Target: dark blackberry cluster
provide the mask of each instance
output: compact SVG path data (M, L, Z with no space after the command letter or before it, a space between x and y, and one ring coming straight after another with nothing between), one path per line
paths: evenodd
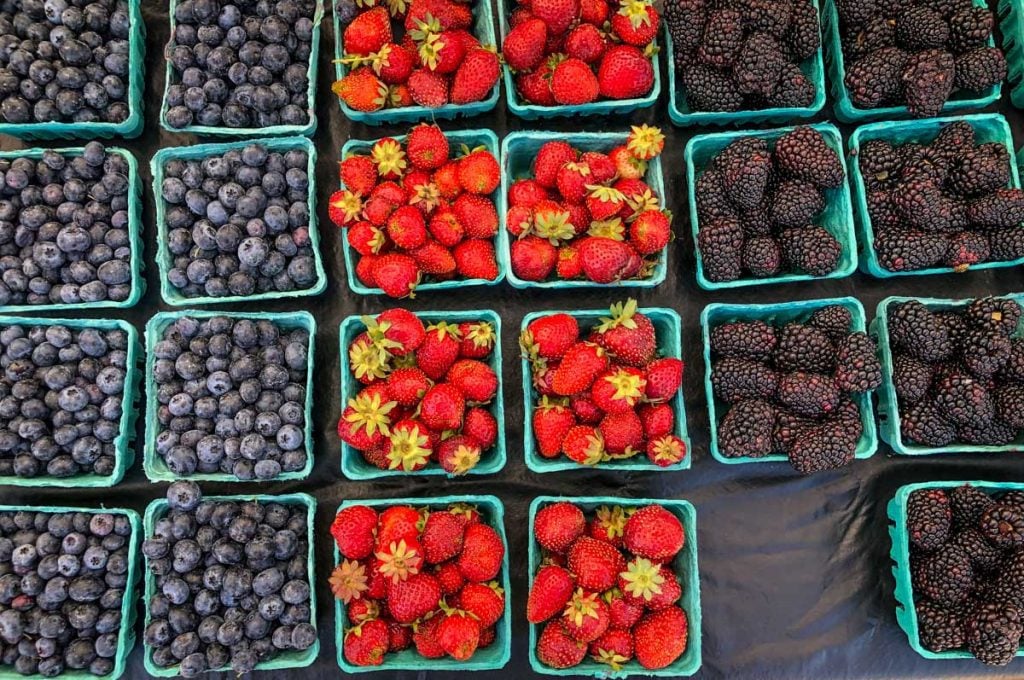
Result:
M202 319L182 316L166 327L154 348L153 376L156 386L158 428L154 448L175 476L187 476L197 473L229 473L241 480L268 480L287 472L303 470L312 451L307 451L305 436L305 412L308 357L310 338L306 329L288 330L271 321L218 316Z
M842 161L817 130L809 127L799 127L779 137L771 149L765 138L741 137L717 154L694 184L699 223L698 248L705 277L714 282L735 281L746 275L757 278L765 278L787 273L802 273L817 277L826 276L836 269L842 254L842 245L827 229L814 223L825 207L825 191L842 185L846 178Z
M207 671L229 670L240 676L281 653L311 648L317 641L315 622L311 621L308 526L311 519L303 505L253 501L244 502L203 500L198 486L191 482L174 482L168 489L169 512L156 520L155 528L142 544L149 579L155 581L155 595L147 602L147 616L143 639L154 664L161 668L175 668L182 677L195 677Z
M69 478L81 475L112 475L116 467L116 444L122 433L124 392L132 369L127 362L129 339L124 330L73 329L63 325L38 326L0 325L0 365L4 366L0 381L0 476Z
M192 0L178 3L174 16L175 27L163 54L172 67L172 84L168 86L164 100L165 120L172 128L183 128L195 124L212 127L241 128L262 128L279 125L305 125L310 121L308 73L314 29L315 0L283 0L276 2L261 0Z
M170 284L184 297L246 296L271 292L289 292L311 288L317 281L316 253L313 249L309 229L310 222L308 153L295 148L284 153L268 150L264 145L250 144L199 160L171 159L165 164L161 195L166 207L167 247L172 259L167 277Z
M1018 491L992 495L970 484L949 489L935 488L914 490L907 499L906 524L910 547L910 567L920 644L931 652L966 650L985 664L999 666L1009 663L1018 651L1024 631L1022 616L1024 609L1024 508Z
M895 146L883 140L870 140L861 146L857 158L867 197L868 212L874 232L874 249L880 265L889 271L906 272L935 267L948 267L959 273L983 262L1013 260L1024 256L1024 190L1008 188L1011 178L1010 153L1002 143L976 143L972 126L963 120L945 125L934 140L927 144L913 143Z
M139 229L141 225L129 225L128 201L131 190L129 161L123 153L108 152L100 142L88 142L80 155L70 156L47 149L40 158L0 158L0 305L42 305L127 301L132 293L131 246L129 228Z
M854 106L870 109L886 106L906 105L912 114L919 117L931 117L939 113L951 95L961 91L976 96L1003 80L1007 74L1006 58L999 48L988 46L994 21L992 12L983 7L977 7L969 0L919 0L915 2L881 2L877 0L837 0L842 47L845 61L845 84Z
M840 307L824 307L801 322L773 325L760 320L727 322L711 329L710 346L713 357L710 378L715 397L726 404L728 409L717 427L719 451L726 457L762 457L775 453L786 454L794 468L803 474L842 467L852 461L862 432L861 413L852 396L875 389L881 383L881 368L874 343L865 333L849 331L852 320L848 311Z
M819 16L810 0L749 0L737 3L714 3L701 0L666 0L665 19L673 41L675 62L689 107L693 111L733 111L772 108L805 108L812 104L816 96L816 86L801 70L800 65L812 58L820 47Z
M64 673L107 677L113 672L119 644L128 644L130 633L122 616L122 603L127 600L134 602L133 585L128 579L130 547L133 541L133 527L127 515L114 512L47 513L28 509L0 514L0 673L50 678Z
M888 330L893 359L893 385L898 401L902 437L910 444L931 447L958 445L1005 445L1016 441L1024 428L1024 341L1016 329L1023 310L1015 301L1001 298L981 298L960 309L936 313L914 300L891 305L888 314Z
M52 122L73 123L123 123L131 113L127 94L130 75L129 40L131 25L128 0L22 0L0 3L0 121L15 124Z

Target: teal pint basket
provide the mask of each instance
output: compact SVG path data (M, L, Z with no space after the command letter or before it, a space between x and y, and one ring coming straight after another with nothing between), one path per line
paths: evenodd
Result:
M346 607L340 599L334 598L335 624L335 638L337 642L337 663L344 673L350 674L383 671L428 671L432 672L497 670L505 667L511 658L511 602L509 549L504 523L504 508L502 502L494 495L470 495L430 498L417 497L413 498L358 500L346 500L339 505L338 512L349 506L364 505L381 512L388 507L405 505L432 510L446 509L453 504L462 503L476 506L481 514L481 521L496 530L501 538L504 550L501 572L497 579L504 592L504 613L495 626L496 638L489 647L477 650L468 661L459 661L447 656L436 659L427 659L419 655L414 647L385 655L383 664L375 666L357 666L350 663L344 658L343 641L347 623ZM334 565L340 564L341 557L336 542L333 546Z
M123 478L135 459L134 441L139 408L141 375L138 368L143 356L138 331L126 321L110 319L77 319L14 317L0 317L0 328L7 326L49 326L62 325L76 329L121 330L127 334L126 378L121 400L121 416L118 433L115 441L115 468L110 476L92 474L61 478L43 475L35 477L0 476L0 486L30 487L89 488L104 488L116 486Z
M502 180L499 210L502 254L501 259L508 264L506 279L515 288L569 289L586 288L653 288L664 282L667 276L668 247L664 250L650 277L644 279L620 281L610 284L603 284L585 280L561 280L529 281L519 278L512 269L510 263L510 245L506 221L508 206L508 191L514 180L528 176L539 149L546 143L552 141L566 141L575 148L585 151L599 151L605 153L625 143L629 132L579 132L571 133L522 131L509 133L502 142L501 153ZM660 155L649 162L643 180L657 196L662 207L667 207L662 161Z
M317 606L314 549L314 520L317 502L315 498L305 493L293 493L282 495L237 495L204 497L203 501L224 502L245 502L274 503L292 506L304 506L307 510L307 530L306 539L308 543L307 559L309 583L311 591L309 604L311 625L317 626ZM308 667L316 660L320 650L320 643L318 639L312 646L305 650L281 652L272 660L258 662L255 671L273 671ZM154 536L155 523L169 513L169 505L166 499L160 498L151 502L146 509L143 522L146 537ZM178 666L159 667L152 660L152 647L143 643L143 661L146 672L153 677L170 678L179 676ZM148 627L151 621L148 604L156 593L156 579L149 571L149 559L144 557L146 574L144 596L145 613L144 626ZM206 672L231 671L226 666Z
M498 277L492 280L482 279L463 279L422 283L416 286L415 292L444 291L464 288L471 286L493 286L499 284L505 277L508 270L507 243L507 235L504 228L505 194L501 187L488 196L494 202L499 218L499 228L494 241L495 255L498 266ZM444 132L453 151L463 144L472 149L482 145L498 160L499 156L498 138L491 130L479 129ZM348 283L351 290L359 295L384 294L382 289L365 285L354 273L360 256L350 245L347 238L343 237L341 241ZM352 155L368 154L378 139L369 141L350 139L343 145L340 158L345 159ZM407 136L392 137L403 144Z
M880 279L899 276L955 273L952 267L933 267L915 271L895 272L885 269L878 260L874 247L874 232L867 206L867 191L857 158L861 146L869 141L879 139L893 144L916 143L930 143L944 125L959 121L966 121L974 129L977 143L999 143L1005 145L1010 156L1014 154L1013 141L1009 125L1001 114L977 114L968 116L871 123L858 127L849 138L849 165L856 205L858 235L861 252L860 269ZM1024 263L1023 257L1009 261L992 261L969 266L971 270L978 270L1016 266ZM1020 188L1017 163L1010 162L1010 188Z
M484 452L479 463L466 475L482 475L495 474L504 468L507 458L504 414L503 381L501 350L501 320L499 314L491 310L448 311L432 311L417 312L416 316L426 325L443 321L454 324L481 321L491 323L496 335L494 349L486 362L495 372L498 377L498 388L495 398L488 408L497 421L497 439L492 449ZM449 475L446 471L433 461L423 469L413 472L406 472L399 470L382 470L367 462L360 452L341 440L341 470L346 477L353 480L366 480L391 477L396 478L422 476ZM348 349L353 340L365 330L365 325L360 315L352 315L343 320L339 328L340 346L340 392L342 409L363 387L351 372Z
M143 457L143 468L148 479L152 482L170 482L181 478L168 468L164 460L156 451L156 439L160 432L160 425L157 416L158 403L156 382L154 378L155 346L161 340L164 330L178 319L184 317L192 317L202 320L217 316L226 316L234 319L269 320L282 330L306 329L310 335L307 356L304 414L304 444L307 456L305 465L301 471L284 472L270 481L279 482L305 479L310 475L314 459L312 405L314 390L314 368L316 321L310 313L305 311L276 313L264 312L223 312L208 310L184 310L158 313L148 321L145 332L146 355L145 372L145 385L147 394L145 420L145 441ZM195 472L187 478L199 482L241 482L234 475L220 472L214 473Z
M129 116L120 123L102 122L64 122L0 123L0 134L30 140L47 140L63 138L93 139L97 137L107 139L115 137L132 138L139 136L143 129L143 99L146 41L146 31L141 9L142 0L128 0L129 24L129 70L124 102L128 105Z
M561 117L628 115L638 110L651 107L657 101L661 91L660 56L657 50L651 58L653 69L653 84L649 93L643 97L621 100L604 99L581 105L565 105L545 106L529 103L522 99L517 91L514 78L509 67L503 65L502 73L508 108L515 115L524 120L534 120ZM499 26L503 43L510 30L508 19L512 7L506 4L506 0L497 0ZM652 45L657 48L657 39Z
M884 119L888 120L912 117L906 106L886 106L870 109L857 107L852 101L844 82L846 73L844 58L840 39L839 16L834 0L824 0L822 11L823 41L826 51L826 62L834 103L833 107L836 118L843 123L858 123L870 120ZM999 99L1002 85L998 83L984 93L954 92L942 108L942 112L949 114L960 113L975 109L985 108ZM987 8L987 0L973 0L974 6ZM991 37L988 42L989 46L996 46Z
M416 105L407 107L387 108L372 112L363 112L355 110L338 97L339 104L344 116L350 120L373 126L412 123L424 120L450 120L462 117L467 118L488 112L494 109L499 97L499 86L496 82L489 95L484 100L463 104L448 104L435 108ZM474 22L470 30L482 45L497 45L492 5L489 1L481 0L474 3L472 9ZM347 74L349 69L339 61L344 55L343 38L344 29L340 25L336 12L332 12L335 39L334 52L336 79L340 80Z
M1024 108L1024 44L1024 17L1022 13L1023 9L1019 3L1014 0L999 0L997 10L1000 20L1000 27L1003 37L1003 50L1005 54L1008 68L1008 75L1007 80L1010 87L1012 103L1018 108Z
M541 473L594 469L577 463L562 455L553 459L543 458L537 449L533 430L532 417L538 396L532 382L529 362L524 354L520 359L524 400L523 441L524 454L527 467L534 472ZM601 462L596 469L627 472L642 471L672 471L687 470L691 467L693 452L688 433L683 389L679 389L670 402L675 414L673 433L686 444L687 454L681 463L667 467L662 467L650 461L642 451L629 459L615 459ZM677 312L671 308L641 308L636 311L649 317L655 329L658 345L658 356L682 359L681 320ZM586 337L585 324L595 324L603 317L608 316L608 309L578 311L554 310L527 314L523 319L521 328L524 332L529 324L536 319L560 313L568 314L580 322L582 336Z
M0 305L0 313L23 312L36 312L77 311L87 309L122 309L132 307L138 303L146 288L146 284L142 274L144 263L141 234L143 227L142 222L141 179L136 158L130 151L119 147L106 147L107 152L122 156L129 166L128 189L128 225L131 279L131 291L128 297L122 301L107 300L93 303L72 303ZM21 158L40 159L45 149L39 148L0 152L0 158L10 159ZM83 147L54 149L65 157L82 156Z
M315 177L316 149L311 141L304 137L256 139L231 142L167 148L159 151L151 158L152 189L155 203L157 234L157 252L156 259L160 275L161 296L166 303L173 306L223 304L264 300L273 300L320 295L327 287L327 279L322 260L317 222ZM262 144L271 151L284 152L294 149L305 151L307 155L309 222L308 226L316 273L316 280L310 288L285 292L271 291L243 296L232 295L219 297L204 296L186 297L169 282L168 275L173 266L173 257L168 248L169 233L166 223L167 208L161 193L165 165L172 160L200 160L217 155L221 155L232 149L241 149L250 144Z
M719 449L717 428L721 418L728 411L728 406L715 396L711 380L712 362L710 344L711 331L717 326L734 321L764 321L777 327L785 323L806 321L814 311L832 305L839 305L850 311L852 318L852 331L866 332L867 328L865 311L858 299L851 297L825 299L760 305L750 305L711 303L704 309L701 319L705 373L705 389L710 427L710 452L717 461L727 464L784 462L788 460L786 455L776 454L758 458L750 457L726 457ZM857 394L853 399L859 408L863 431L854 454L857 459L868 459L876 453L878 446L878 434L875 422L871 393Z
M931 311L945 311L962 309L971 303L974 299L946 299L891 296L882 300L878 305L875 319L871 322L870 333L877 339L883 371L883 382L879 392L878 413L881 439L889 445L896 454L912 456L952 453L1004 453L1024 450L1024 440L1020 437L1012 444L998 446L955 443L941 447L932 447L915 444L903 439L900 426L901 418L898 401L893 381L893 348L889 335L887 315L892 305L916 299ZM997 296L1024 304L1024 294L1010 294ZM1017 327L1018 335L1024 328L1024 320Z
M606 664L596 662L589 655L578 665L568 669L558 670L545 665L536 656L536 646L540 635L539 624L529 624L529 659L532 670L539 674L565 676L587 676L600 678L655 677L686 677L694 675L702 666L702 618L697 540L697 511L691 503L684 500L638 499L605 496L585 497L569 497L539 496L531 502L529 514L529 526L530 534L528 552L530 581L532 581L542 563L542 550L534 536L533 529L537 512L543 507L558 502L569 502L588 513L603 505L636 508L649 505L659 505L675 515L683 524L686 539L683 548L674 559L672 565L682 584L682 598L678 604L686 614L688 629L688 642L684 653L674 662L665 668L654 670L644 669L635 659L623 665L622 670L615 672Z
M917 490L938 488L949 489L966 484L976 487L990 494L999 492L1024 490L1024 484L981 481L936 481L911 484L900 487L887 505L888 529L891 540L890 557L893 563L892 572L895 579L896 619L899 626L904 632L912 649L924 658L937 660L964 659L975 659L966 649L935 652L926 649L921 645L911 577L909 540L906 527L907 515L907 502L910 494ZM1024 655L1024 649L1017 652L1018 657Z
M291 125L281 124L263 127L232 128L225 126L208 126L195 123L182 128L171 127L166 119L168 108L167 96L169 87L180 82L180 74L176 73L170 61L166 60L164 89L161 103L159 119L162 128L173 133L191 133L197 135L240 138L297 135L309 137L315 133L317 127L316 106L316 90L321 24L324 14L324 0L316 0L313 18L313 29L310 46L310 56L307 74L307 107L309 119L305 125ZM170 45L176 30L175 8L180 0L170 0L168 7L170 26L168 45Z
M771 144L794 127L762 131L736 131L705 134L693 137L687 144L685 151L690 219L696 258L697 283L704 290L715 290L760 285L845 278L857 269L857 245L849 184L845 181L838 187L825 190L825 209L815 222L830 232L841 244L841 255L836 270L823 277L817 277L806 274L784 274L772 277L756 278L748 275L734 281L713 282L705 276L698 240L699 225L695 186L697 180L718 153L736 139L751 136L766 139ZM841 135L836 127L828 123L819 123L807 126L820 132L829 146L838 154L847 178L848 174Z
M670 119L675 125L685 127L696 125L719 125L764 124L762 123L784 124L794 120L813 117L823 109L826 99L826 91L823 49L820 45L816 53L800 64L800 69L815 87L815 98L808 107L771 108L730 112L692 111L687 103L684 88L676 71L674 55L674 45L670 35L666 28L663 35L667 49L666 61L668 70L668 110ZM811 0L816 12L820 13L818 0Z
M96 508L52 506L1 505L0 512L21 512L65 513L108 514L126 517L131 527L131 533L128 538L128 561L127 581L121 607L121 625L118 631L118 641L113 670L105 676L95 676L89 673L88 669L78 670L65 670L59 677L74 680L86 680L90 678L98 678L102 680L117 680L125 673L129 657L135 645L135 627L137 612L138 587L142 572L140 568L139 557L140 536L142 529L139 515L134 510L117 508ZM0 678L7 680L26 677L36 679L45 677L39 674L25 676L6 668L0 668Z

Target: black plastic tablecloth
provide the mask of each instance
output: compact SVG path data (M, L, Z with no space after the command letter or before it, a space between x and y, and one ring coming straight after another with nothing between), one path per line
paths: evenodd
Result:
M206 493L283 493L302 490L317 497L316 587L321 655L310 669L273 672L279 679L337 677L334 605L325 581L333 565L329 524L340 501L351 498L427 497L448 494L494 494L504 502L512 572L512 660L505 669L475 674L482 679L535 677L528 664L528 636L524 613L528 587L526 565L528 504L537 495L610 495L628 498L683 498L696 504L703 618L701 678L767 679L1024 677L1024 660L1003 669L989 669L974 661L929 661L914 653L896 622L885 506L902 484L939 479L1024 480L1024 457L1018 454L896 458L883 442L874 457L838 471L801 478L785 463L722 465L710 457L699 316L709 302L757 303L851 295L861 300L870 318L879 300L891 294L963 297L1024 291L1021 268L879 280L860 273L835 281L754 287L710 293L696 286L682 151L688 138L702 130L674 128L668 121L665 91L654 107L624 119L582 118L527 122L508 114L503 95L494 113L467 120L441 122L443 129L491 128L500 136L512 130L620 130L630 123L661 124L669 136L664 161L668 205L674 213L677 238L670 247L668 280L656 289L522 292L505 285L423 295L403 303L414 310L490 308L502 314L508 465L497 475L454 479L414 477L371 482L348 481L341 473L335 428L339 409L338 325L345 316L378 312L394 303L382 297L354 295L347 286L341 252L341 235L327 219L326 199L337 186L337 163L342 144L350 137L369 139L405 132L408 126L370 127L347 122L330 91L334 40L329 11L322 28L317 104L317 210L329 287L320 297L233 306L246 311L309 310L318 321L314 404L315 466L310 478L294 483L205 484ZM516 336L523 315L534 310L603 308L627 295L637 297L642 305L672 307L682 315L687 419L692 442L693 469L677 472L622 474L596 469L537 475L524 466L522 448L523 399ZM159 148L195 144L195 137L163 131L157 118L164 82L162 50L170 29L164 0L142 0L147 36L146 128L139 138L122 142L137 155L144 183L144 243L146 294L134 309L90 316L119 316L142 328L153 314L168 307L160 300L149 159ZM124 481L113 489L77 490L0 488L0 503L131 507L140 512L167 487L148 482L141 469L141 449ZM1007 115L1019 144L1024 139L1023 118L1006 97L995 109ZM458 674L437 672L378 672L366 678L447 678ZM126 678L145 678L140 642L131 657ZM26 145L5 137L4 149ZM828 105L819 120L831 117Z

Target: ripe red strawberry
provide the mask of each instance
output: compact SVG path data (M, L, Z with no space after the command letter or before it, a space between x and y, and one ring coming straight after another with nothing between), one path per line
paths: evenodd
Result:
M387 105L392 108L401 108L413 106L415 103L412 98L407 83L393 85L388 88Z
M497 422L495 418L488 410L478 407L473 407L466 411L463 427L463 434L479 444L480 448L484 450L488 449L496 443L498 432Z
M339 173L340 179L347 189L360 196L369 195L378 180L377 167L368 156L352 155L339 163Z
M672 234L670 218L661 210L645 210L636 217L629 227L629 236L631 245L641 255L651 255L659 252L667 246Z
M475 652L479 643L481 625L474 617L462 610L450 610L442 615L436 634L438 642L448 655L459 661L468 660Z
M592 659L597 662L608 665L613 672L621 670L623 665L629 662L633 657L633 647L632 636L628 630L620 629L610 629L588 645L588 652Z
M461 427L465 406L465 400L460 390L451 383L441 383L433 386L427 390L420 404L420 418L425 425L434 431L457 430Z
M455 104L463 104L480 101L488 97L500 77L500 63L497 55L493 50L482 48L473 48L468 51L454 76L451 88L451 101Z
M413 508L407 505L397 505L388 507L380 513L378 528L378 545L386 546L393 542L409 539L416 539L419 533L418 526L421 520L420 514Z
M550 85L550 78L553 67L550 60L544 62L534 70L529 72L522 72L516 75L515 82L516 90L526 102L543 106L552 106L556 104Z
M592 427L584 425L577 425L569 430L565 436L562 446L562 450L568 458L581 465L595 465L604 460L606 450L601 433Z
M649 317L638 311L636 299L630 298L624 303L616 303L611 306L609 316L602 318L600 324L596 327L597 341L619 362L629 366L642 367L650 363L657 349L657 343L655 329Z
M328 582L331 590L335 597L347 605L356 604L362 600L365 592L368 588L365 565L354 560L344 560L337 565L329 577Z
M385 84L396 85L405 83L416 64L416 56L412 51L399 44L387 43L373 56L371 64L374 71Z
M608 3L604 0L580 0L580 21L586 23L591 24L599 28L604 26L609 14L609 8Z
M422 657L428 659L432 659L444 657L446 653L437 640L437 630L441 621L441 616L434 616L423 621L414 628L413 636L413 640L417 653Z
M351 71L340 80L333 82L332 91L352 109L362 112L373 112L384 108L388 95L387 85L379 80L370 67L360 67Z
M416 350L423 342L427 332L421 319L412 312L400 307L396 307L383 311L371 322L367 322L368 332L375 343L384 347L391 354L395 356L405 356Z
M464 475L479 464L482 453L481 448L477 442L468 436L455 435L441 441L438 447L438 462L444 471L452 475Z
M588 23L581 23L568 34L565 46L568 57L579 59L590 65L600 59L607 45L605 37L597 27Z
M660 15L648 0L628 0L621 4L619 11L611 16L611 30L620 38L623 43L640 47L644 47L653 41L657 33L660 23Z
M609 627L609 614L607 604L600 598L599 593L588 593L579 587L570 600L562 616L562 621L568 634L580 642L589 643L601 636Z
M601 505L595 512L595 517L588 523L587 533L590 537L607 542L617 547L621 547L623 530L627 516L620 506L609 507Z
M644 668L653 670L667 667L682 655L687 646L688 631L686 614L678 607L673 606L656 612L649 613L634 627L634 649L636 658Z
M379 6L358 14L345 29L343 35L343 42L345 55L367 56L379 51L386 43L392 42L393 38L390 17L386 8Z
M379 617L379 608L375 601L361 598L353 601L347 604L346 613L349 622L356 625Z
M580 240L579 245L584 273L587 278L597 283L606 284L629 278L631 273L635 274L633 258L638 258L634 250L627 243L604 237L588 237Z
M378 254L386 244L386 238L384 232L366 221L359 221L351 225L347 230L346 237L349 244L354 250L362 256Z
M548 240L553 246L557 246L562 242L572 238L575 234L574 228L570 221L571 217L568 204L557 202L553 200L544 200L537 203L533 210L534 220L532 231L536 236Z
M384 183L398 181L408 168L407 158L404 150L398 141L390 137L386 137L376 141L371 148L370 156L377 167L377 171ZM372 195L384 194L395 204L402 204L407 195L403 190L395 191L394 187L383 184L376 187Z
M588 191L587 186L592 181L589 167L584 162L570 162L563 165L556 175L556 185L559 192L568 203L579 203L583 201Z
M584 392L570 397L570 406L579 421L586 424L597 424L603 416L603 412L595 405L590 397L589 392Z
M558 170L565 164L577 160L577 153L569 143L562 141L550 141L542 145L536 155L534 162L534 180L544 188L555 188Z
M439 243L447 248L451 248L458 244L464 238L465 232L454 213L450 209L444 208L436 211L431 218L428 224L428 230L431 236Z
M638 48L631 45L614 45L606 51L600 62L597 79L600 85L600 94L611 99L621 100L641 97L647 95L653 86L654 78L653 66L649 58Z
M430 513L426 521L420 538L425 552L425 558L428 564L439 564L455 557L462 549L464 531L465 527L463 522L449 511L436 511Z
M500 168L494 156L484 148L473 151L459 160L459 180L462 187L468 192L475 194L487 195L495 191L500 182Z
M403 625L393 621L388 622L389 638L389 647L388 651L392 653L398 652L408 648L412 645L412 627Z
M664 403L657 404L645 404L640 407L637 412L642 424L645 438L650 442L671 433L675 423L675 415L671 405Z
M506 227L509 233L514 237L518 238L528 233L532 230L534 221L534 215L532 209L520 206L513 206L506 212Z
M557 103L565 105L579 105L595 101L598 97L600 92L600 85L597 78L587 63L579 59L573 58L567 58L556 65L551 78L551 90L553 97Z
M456 561L464 577L471 582L481 582L488 581L496 577L500 570L505 552L503 541L496 531L488 525L480 523L468 525L465 532L463 549Z
M413 250L424 244L427 238L426 225L422 213L416 208L412 206L403 206L395 211L388 220L386 227L388 235L398 247L407 250Z
M613 187L601 186L593 186L585 198L585 204L593 219L599 221L608 220L619 214L625 204L625 196L618 190Z
M382 600L386 597L388 585L390 584L390 578L385 577L380 570L381 562L375 557L371 557L369 561L369 589L365 592L365 597L377 600Z
M521 179L513 182L509 188L508 193L508 199L510 206L528 208L534 208L539 201L550 199L550 196L546 188L533 179Z
M608 413L602 419L598 427L603 438L605 447L609 455L615 456L630 455L644 450L644 436L642 424L635 411L630 410L619 413Z
M530 588L527 606L527 618L530 623L541 623L562 612L572 595L575 587L573 578L563 567L548 564L540 567L534 578Z
M530 7L533 14L539 19L545 22L550 33L557 35L564 34L579 16L579 0L532 0Z
M587 646L577 641L568 634L563 623L559 619L548 623L543 630L537 642L536 652L538 660L547 666L557 669L571 668L582 662L586 655Z
M521 336L520 343L526 353L530 355L553 359L562 357L577 340L579 336L579 328L577 320L568 314L564 313L557 313L540 317L531 321Z
M418 43L418 57L421 65L434 72L444 75L454 73L464 59L466 51L466 45L460 37L448 31L442 31L438 33L428 32L423 40Z
M605 598L609 605L610 619L610 628L628 630L632 628L644 613L644 607L642 602L630 597L626 597L616 588L606 593Z
M445 135L437 125L423 123L412 128L406 139L406 152L411 163L417 168L428 170L434 170L441 167L448 161L450 150L449 143Z
M622 145L612 150L608 155L615 165L617 172L620 178L629 179L639 179L643 177L646 172L647 166L646 161L638 159L626 145Z
M513 271L520 279L528 281L541 281L547 278L554 268L557 258L557 250L548 240L533 236L528 236L515 240L510 246L510 261Z
M456 198L462 191L458 178L458 161L448 161L437 169L434 173L432 179L442 197L449 200Z
M379 258L374 276L374 283L388 295L395 298L411 297L414 290L420 279L420 272L414 259L410 256L397 253L389 253Z
M468 239L455 246L453 253L456 263L456 269L458 273L468 279L481 279L494 281L499 276L499 272L493 243L489 240L479 239Z
M614 586L618 576L625 568L625 561L620 551L608 543L584 536L575 541L568 551L568 570L576 575L578 585L588 590L602 592Z
M430 386L430 381L419 368L410 366L397 368L392 371L386 379L386 384L389 398L393 400L403 407L412 407L418 404L420 400Z
M382 664L389 647L389 633L387 623L380 619L373 619L348 630L344 635L343 651L346 661L355 666L378 666Z
M379 195L373 195L365 202L363 213L367 221L378 227L384 227L391 214L401 205L384 196ZM403 196L402 204L405 202L405 197Z
M473 18L470 8L465 4L448 0L418 0L410 4L405 20L405 27L408 32L416 28L418 23L433 23L429 20L434 18L441 31L457 30L470 28Z
M434 574L438 581L444 596L451 596L456 594L464 588L465 580L454 561L439 564Z
M459 594L460 607L477 618L483 628L491 627L500 619L504 612L505 599L503 590L495 581L488 584L476 583L468 583Z
M328 205L330 220L338 227L345 227L359 219L364 209L363 203L359 196L348 190L338 190L331 195Z
M556 266L556 272L558 277L566 280L578 278L583 274L583 264L579 249L575 246L571 244L562 245L558 250L558 260Z
M662 580L660 592L653 595L651 599L645 603L648 609L654 611L661 610L673 605L678 602L682 595L682 589L678 579L675 574L669 567L662 565L659 570L659 574Z
M666 401L674 397L681 387L684 364L680 359L669 357L652 361L647 367L647 399L653 402Z
M518 24L509 32L504 41L502 47L503 56L508 66L514 71L524 72L536 69L544 58L544 50L547 39L547 26L543 20L536 18L530 18Z
M447 104L449 99L448 84L444 77L427 69L421 68L413 71L407 82L412 99L419 105L429 108L438 108Z
M370 387L365 389L349 400L339 420L337 431L340 439L358 450L367 450L383 442L389 433L392 420L391 413L396 406L395 402L389 400L385 389Z
M621 192L626 197L626 204L618 215L624 219L631 219L635 213L639 213L645 210L654 210L659 209L659 203L652 189L644 180L637 178L620 178L613 184L614 188Z
M463 322L458 325L462 339L460 350L460 358L481 359L488 357L494 349L497 337L493 326L487 322Z
M356 264L355 273L357 278L360 283L369 288L377 287L374 278L374 273L381 255L367 255L360 258Z
M451 368L446 379L460 391L467 401L479 404L491 401L497 392L498 386L498 378L494 370L486 363L473 359L459 359Z
M646 383L643 371L632 367L621 366L609 369L598 377L591 387L591 398L596 406L607 413L620 413L632 410L644 396L644 390Z
M536 359L531 361L531 382L533 386L541 396L556 396L551 388L551 381L559 362L555 360Z
M387 598L388 609L398 623L410 624L435 609L441 597L440 587L436 579L432 575L425 573L417 573L402 581L393 582L390 586Z
M683 525L673 513L658 505L650 505L636 511L627 522L624 531L624 543L627 549L634 554L660 563L672 559L685 545L685 537Z
M561 403L553 402L544 397L532 414L532 425L537 444L538 451L543 458L556 458L561 453L563 440L570 429L576 425L576 420L571 410Z
M607 369L609 359L604 349L592 343L586 342L577 342L566 351L552 379L552 388L558 395L569 396L587 390L599 374Z
M431 458L433 451L429 429L422 423L410 418L398 422L393 427L389 436L384 445L389 469L407 472L414 472L425 467Z
M353 505L340 510L331 525L330 532L336 543L340 552L345 559L360 560L365 559L373 552L375 531L377 526L377 513L371 508L361 505Z
M458 221L464 227L467 238L492 239L497 233L499 224L497 212L494 203L486 196L467 193L459 196L452 205L452 209Z
M435 241L428 240L424 244L410 252L422 273L441 279L450 278L456 272L456 263L451 251Z
M461 343L461 337L457 326L442 321L427 327L424 340L416 352L416 365L432 380L440 380L445 376L458 357Z
M563 501L550 504L540 509L535 515L533 529L534 536L540 545L548 551L556 553L564 553L584 533L586 524L583 512L576 506L571 503Z

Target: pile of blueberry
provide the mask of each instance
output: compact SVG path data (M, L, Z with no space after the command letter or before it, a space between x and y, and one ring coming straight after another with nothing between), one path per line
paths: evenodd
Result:
M63 325L36 326L0 325L0 476L68 478L88 474L110 476L116 467L115 442L120 433L124 414L122 407L123 396L131 369L127 364L129 338L124 330L73 329Z
M173 69L173 84L168 87L165 98L165 120L172 128L183 128L196 123L203 126L235 128L261 128L278 125L306 125L310 119L308 89L311 85L308 75L314 29L315 0L181 0L175 6L173 34L165 50L165 57Z
M308 563L308 518L305 506L258 501L246 502L202 500L198 484L179 481L168 487L169 513L157 521L152 535L147 535L142 549L156 593L149 601L144 640L154 664L163 668L175 666L182 677L192 677L209 670L230 669L239 675L252 671L256 665L283 652L308 649L316 643L317 633L311 618L311 593Z
M19 124L37 122L94 122L121 123L130 116L127 93L129 80L129 36L131 24L127 0L4 0L0 5L0 122Z
M100 142L89 142L80 156L66 156L54 150L44 151L40 159L21 157L0 159L0 306L116 302L126 301L133 291L129 226L128 204L130 187L128 159L121 153L108 152Z
M12 669L19 674L52 677L65 672L83 671L99 677L113 672L120 636L128 631L123 628L122 603L126 598L134 599L128 575L132 527L127 515L102 512L47 513L27 509L17 512L0 512L0 675Z
M182 316L167 326L153 349L156 391L158 431L154 448L177 477L198 473L226 473L244 481L273 479L282 473L302 470L307 462L305 413L307 366L310 338L306 329L285 329L269 320L236 319L225 315L202 319Z
M294 149L281 153L259 144L248 145L199 160L170 159L164 166L161 196L166 205L165 222L172 267L167 274L169 282L185 297L246 296L271 292L289 292L311 288L317 281L316 256L310 238L308 155L304 150Z

